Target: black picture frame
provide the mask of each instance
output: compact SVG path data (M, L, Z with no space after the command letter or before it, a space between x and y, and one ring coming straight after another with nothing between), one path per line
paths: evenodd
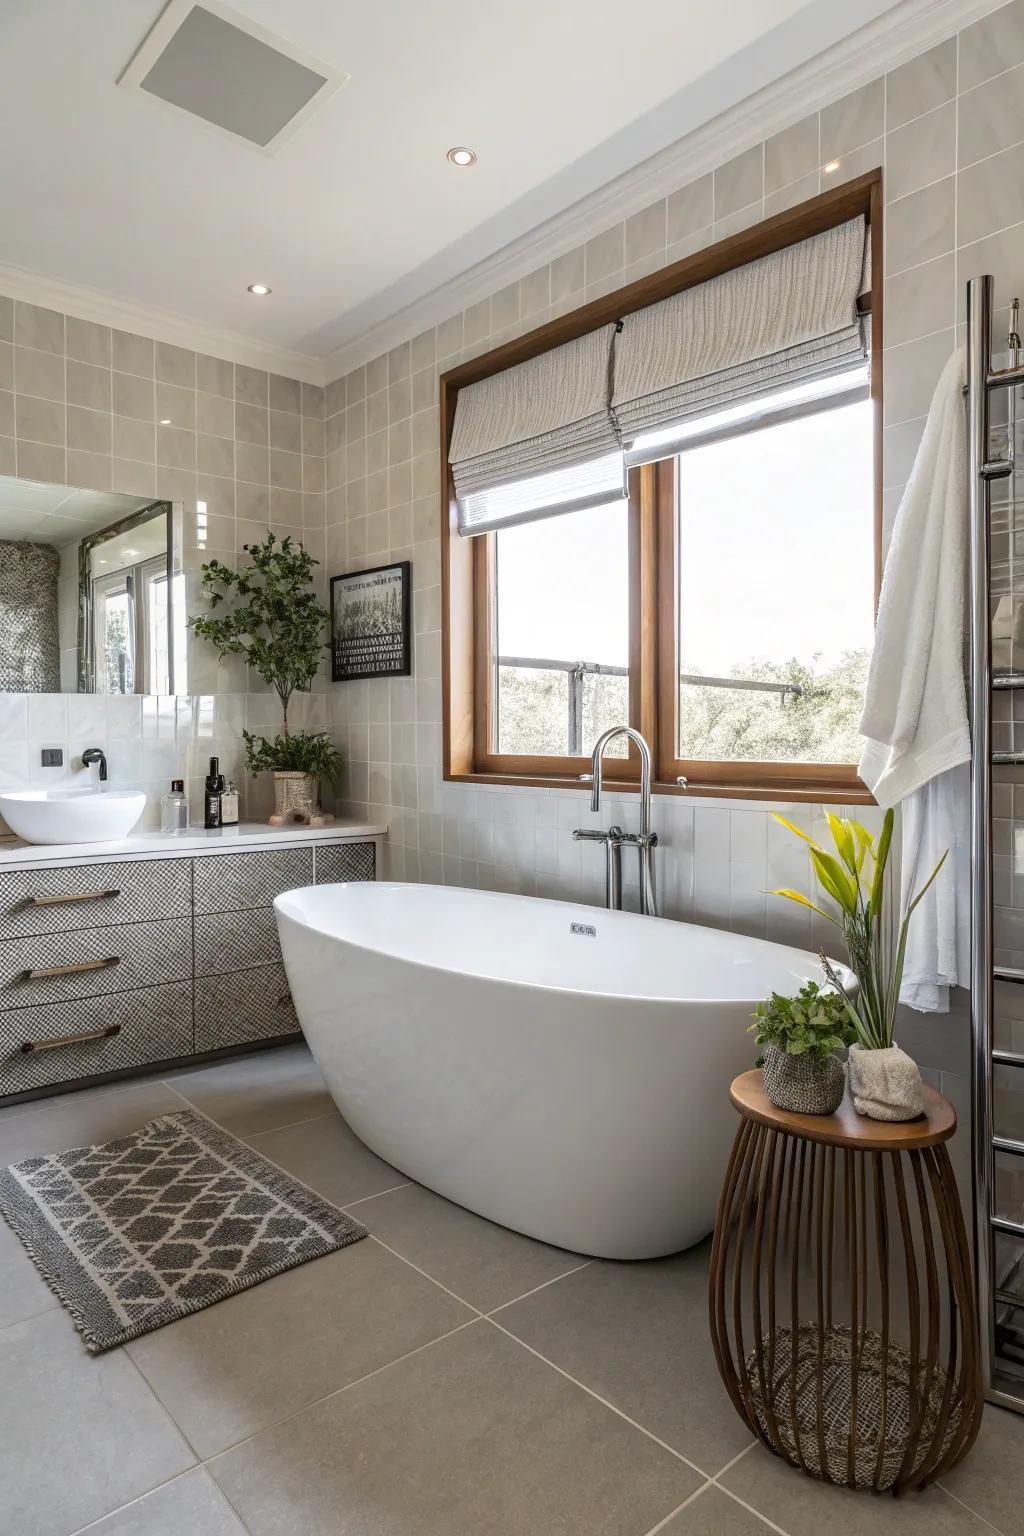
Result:
M332 577L330 584L331 643L332 681L338 682L412 675L412 612L411 562L406 560ZM400 628L379 631L368 621L366 633L338 634L349 608L348 623L359 625L359 603L374 602L382 599L391 615L396 607Z

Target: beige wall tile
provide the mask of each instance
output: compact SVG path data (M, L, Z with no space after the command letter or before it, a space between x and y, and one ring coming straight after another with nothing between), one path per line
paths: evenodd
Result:
M65 351L65 328L64 315L54 310L19 301L14 303L14 341L19 345L53 353L63 356Z
M988 80L1005 70L1024 61L1024 0L1013 0L965 28L960 34L959 75L959 90L964 92Z
M152 381L133 374L116 371L112 375L112 390L113 410L116 415L129 416L139 420L155 421L155 389Z
M79 488L106 491L112 490L112 460L109 454L104 455L73 449L69 447L67 451L67 474L68 484Z
M301 415L323 420L324 415L324 391L321 386L303 382L301 386Z
M12 299L6 296L0 296L0 340L13 343L14 335L14 303Z
M886 135L886 199L891 201L952 174L956 168L956 103L948 103Z
M954 249L956 229L956 177L950 176L888 205L885 222L888 273L896 273Z
M819 146L820 127L818 113L814 113L768 139L765 144L765 194L776 192L816 171L820 163Z
M66 321L66 348L67 356L86 363L109 369L111 365L111 333L109 327L67 316Z
M15 437L15 421L14 398L13 392L6 390L0 390L0 437L11 438Z
M273 448L269 454L269 485L296 490L302 490L302 464L301 455Z
M588 290L592 284L601 282L621 271L624 264L624 225L620 223L604 231L587 242L585 247L586 281Z
M68 403L110 413L112 405L111 369L69 359L66 364L66 386Z
M138 495L156 495L156 474L155 465L115 457L112 466L112 488L116 491Z
M824 108L821 113L821 162L826 163L882 135L885 127L885 80L875 80Z
M955 333L952 327L902 345L886 349L883 366L884 378L883 403L885 425L889 426L926 415L939 377L955 346Z
M550 290L552 303L571 299L583 291L586 285L586 249L581 246L566 253L552 261L550 267ZM439 345L439 356L445 356Z
M14 349L14 379L16 391L43 399L62 402L65 398L66 376L66 366L64 358L48 352L16 345Z
M960 96L958 112L958 164L961 170L975 162L1009 147L1024 139L1024 63Z
M237 400L235 408L235 437L240 442L267 445L269 441L268 409Z
M663 253L667 244L667 199L662 199L627 219L625 225L625 261L627 266L655 253Z
M860 176L881 166L884 160L884 140L876 139L836 159L826 160L820 170L820 187L823 192Z
M37 443L54 445L63 447L65 443L65 407L62 402L39 399L18 392L15 399L16 434L19 439L24 439Z
M1024 224L1019 224L962 247L957 254L956 298L958 320L964 321L966 312L966 283L970 277L991 273L995 278L995 304L1000 307L1008 305L1014 296L1024 296Z
M18 440L17 445L17 474L20 478L58 484L67 484L65 448L47 444Z
M196 387L206 393L234 399L234 363L207 354L196 354Z
M69 404L66 409L67 444L70 449L85 450L91 453L109 457L111 453L111 416L109 412L92 410Z
M271 447L280 448L293 452L300 452L302 437L302 417L288 412L272 409L269 413L269 443Z
M895 345L953 325L955 310L955 258L951 253L939 258L887 279L885 289L885 337L888 345Z
M886 129L891 130L953 98L957 90L957 39L953 36L886 75Z
M0 388L14 390L14 346L8 342L0 342Z
M152 379L154 375L154 365L155 345L152 340L130 333L114 330L112 334L112 367L120 372L134 374Z
M243 443L236 443L236 479L264 486L269 486L269 451L265 446Z
M155 410L157 422L192 431L196 430L196 392L192 389L171 384L158 382L155 391Z
M168 426L157 424L157 466L190 471L194 473L196 469L196 433L172 425Z
M716 222L728 217L763 197L764 185L764 145L758 144L732 159L714 172L714 218Z
M158 341L155 348L155 373L158 380L170 384L194 390L196 386L196 353L178 346Z
M196 424L199 432L224 438L233 439L234 433L234 401L222 395L199 390L196 395Z
M201 472L220 477L233 477L235 472L235 444L232 439L201 433L197 434L197 468Z
M243 365L236 365L234 371L235 399L244 403L266 407L269 403L269 377L266 372Z
M299 380L273 374L269 377L269 405L272 410L291 413L297 415L301 414L301 386Z
M996 231L1024 220L1024 143L966 168L958 177L958 239L963 244L972 243Z
M155 463L155 428L152 422L146 422L130 417L115 414L112 423L112 449L115 459L138 461L150 464Z
M798 180L790 183L777 191L766 195L764 202L764 216L769 217L786 210L818 194L820 178L819 172L817 169Z

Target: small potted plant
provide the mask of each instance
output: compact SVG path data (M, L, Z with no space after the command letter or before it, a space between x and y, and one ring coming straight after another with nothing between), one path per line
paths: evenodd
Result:
M320 784L336 780L341 764L340 754L325 732L290 732L288 717L289 704L295 691L309 692L324 653L330 616L316 596L311 575L317 563L303 546L286 537L279 543L272 532L260 543L243 546L250 564L240 572L216 559L202 565L203 590L210 603L210 613L188 619L195 634L213 645L221 656L237 655L273 689L281 702L283 730L271 740L243 730L250 773L274 773L275 810L270 823L321 820Z
M821 961L826 977L842 997L853 1035L848 1062L850 1088L857 1112L880 1121L905 1121L917 1118L924 1108L920 1071L911 1058L896 1045L893 1036L902 980L909 924L917 907L947 859L945 852L899 918L892 910L890 855L894 821L893 809L887 809L878 841L858 822L827 815L835 851L834 855L783 817L774 818L809 845L814 874L825 897L834 903L834 910L826 910L801 893L785 888L773 893L810 908L838 928L844 938L857 989L845 988L841 970L822 953Z
M838 991L824 991L817 982L809 981L792 998L774 992L768 1001L758 1003L750 1029L763 1052L758 1064L762 1067L765 1090L771 1102L778 1108L804 1114L829 1115L839 1107L845 1091L845 1068L834 1053L853 1038L844 999Z

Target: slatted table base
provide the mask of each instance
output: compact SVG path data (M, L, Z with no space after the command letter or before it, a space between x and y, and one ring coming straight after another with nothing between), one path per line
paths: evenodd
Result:
M814 1135L801 1136L791 1115L784 1126L746 1117L736 1081L732 1099L743 1115L721 1195L711 1260L710 1321L717 1362L733 1404L753 1433L773 1452L818 1480L876 1491L920 1489L937 1479L967 1453L979 1430L982 1402L976 1310L967 1239L950 1159L943 1139L929 1142L924 1121L917 1144L898 1126L887 1144L874 1127L857 1147L858 1127L847 1118L846 1134L825 1142L833 1117L805 1117Z

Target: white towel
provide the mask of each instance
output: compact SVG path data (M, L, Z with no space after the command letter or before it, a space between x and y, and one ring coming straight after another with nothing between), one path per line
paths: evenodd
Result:
M964 665L967 636L967 432L964 400L965 358L961 349L950 358L937 385L919 451L896 518L885 567L874 646L860 731L866 740L858 770L882 807L903 802L901 845L904 898L921 886L944 849L951 851L945 867L916 912L909 933L902 999L922 1011L948 1010L948 987L967 983L969 880L968 848L969 778L962 767L971 757Z

